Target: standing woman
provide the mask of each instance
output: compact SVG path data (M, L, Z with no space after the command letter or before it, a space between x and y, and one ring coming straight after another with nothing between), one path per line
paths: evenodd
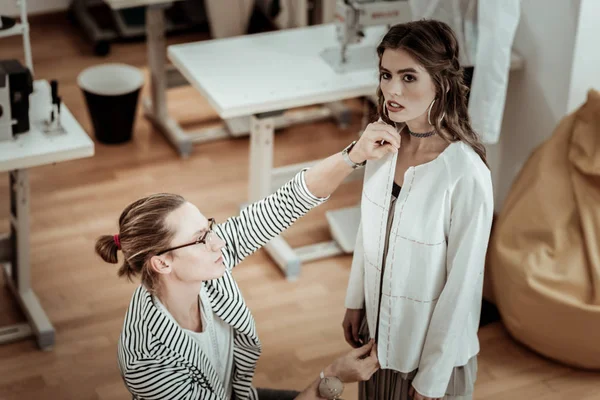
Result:
M367 382L360 384L360 399L471 399L476 376L479 345L477 334L481 307L484 265L493 214L493 195L491 177L486 161L485 149L470 125L467 109L467 91L458 60L459 50L455 35L447 25L439 21L423 20L392 26L378 46L380 77L378 110L381 120L368 126L365 132L391 125L400 132L401 144L398 152L368 163L366 168L361 207L361 219L346 299L347 309L343 324L346 341L356 347L370 338L375 338L381 369Z

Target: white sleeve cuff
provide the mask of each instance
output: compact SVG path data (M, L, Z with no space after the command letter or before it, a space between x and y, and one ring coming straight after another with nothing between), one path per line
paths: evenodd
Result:
M328 200L331 196L323 197L318 197L313 194L308 188L305 178L305 173L308 169L309 168L305 168L300 171L300 178L299 180L301 188L303 192L303 196L312 202L318 203L322 203Z

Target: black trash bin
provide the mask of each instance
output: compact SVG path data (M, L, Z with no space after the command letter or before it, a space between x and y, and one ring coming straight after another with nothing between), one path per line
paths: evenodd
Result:
M88 68L78 75L78 84L84 94L88 110L93 126L95 137L99 142L107 144L115 144L127 142L132 138L137 106L140 92L144 82L143 73L137 68L124 64L113 63L99 65Z

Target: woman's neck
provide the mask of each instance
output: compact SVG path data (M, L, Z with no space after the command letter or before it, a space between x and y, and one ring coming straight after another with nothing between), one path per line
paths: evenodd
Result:
M424 133L429 132L435 129L435 127L429 124L426 118L420 117L422 118L417 118L413 120L408 121L405 123L407 127L411 132L418 133Z
M401 146L405 152L412 154L426 153L431 152L439 152L446 148L448 144L440 135L436 134L432 136L421 138L412 136L409 132L409 130L416 133L423 133L420 131L413 131L411 127L415 124L411 120L411 124L407 123L400 125L395 125L398 127L401 137ZM429 131L435 128L429 124Z
M202 286L186 284L182 282L163 282L157 296L161 302L180 326L185 329L191 330L197 332L202 332L202 321L200 313L199 294Z
M423 138L414 137L405 130L405 131L401 133L402 137L402 146L403 146L412 153L419 153L436 152L441 151L447 147L448 143L440 135L436 134L432 136Z

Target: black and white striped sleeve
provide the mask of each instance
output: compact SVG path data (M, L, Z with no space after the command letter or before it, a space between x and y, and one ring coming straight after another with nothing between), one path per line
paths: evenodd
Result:
M126 386L134 398L148 400L165 400L169 399L186 400L196 400L200 399L213 400L220 400L218 396L208 388L204 387L191 376L187 372L184 367L175 367L150 357L151 358L140 360L136 360L125 369L123 376Z
M305 168L274 193L264 199L250 205L243 209L239 216L230 218L216 228L217 234L227 243L223 251L227 267L232 268L286 229L307 212L326 201L329 197L321 198L314 196L308 189L305 179Z

